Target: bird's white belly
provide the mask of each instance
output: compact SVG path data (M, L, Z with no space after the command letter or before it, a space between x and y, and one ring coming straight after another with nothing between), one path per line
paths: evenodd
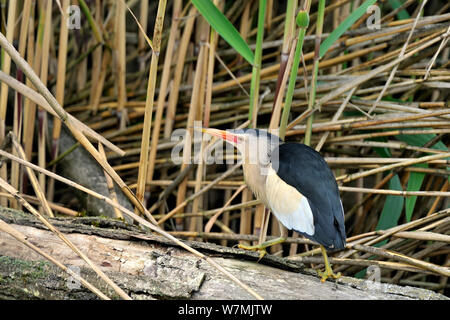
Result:
M309 235L314 235L314 220L312 212L307 199L296 189L281 180L273 169L270 169L266 179L265 188L265 199L261 199L269 207L280 222L287 228L306 233Z

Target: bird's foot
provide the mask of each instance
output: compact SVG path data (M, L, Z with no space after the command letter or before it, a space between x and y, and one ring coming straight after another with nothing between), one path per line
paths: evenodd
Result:
M326 266L325 271L318 271L319 276L321 276L321 282L325 282L329 277L336 279L340 278L341 277L341 273L340 272L336 274L335 274L329 266Z
M254 251L258 251L259 253L259 257L258 261L262 259L265 255L267 253L266 248L274 245L279 244L285 241L285 237L281 237L271 240L267 241L261 244L255 245L247 245L239 244L238 247L242 249Z
M264 246L264 244L256 245L248 245L238 244L238 248L246 250L254 251L258 251L259 253L259 257L258 262L264 257L267 252L266 249L267 246Z
M341 273L335 274L332 269L328 260L328 258L325 247L322 245L321 244L320 248L322 252L324 260L325 267L325 271L318 271L318 275L321 276L321 282L324 282L330 277L337 279L341 276Z

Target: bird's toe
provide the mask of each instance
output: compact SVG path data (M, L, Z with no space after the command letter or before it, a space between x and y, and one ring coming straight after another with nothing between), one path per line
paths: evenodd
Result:
M326 268L325 271L318 271L318 274L321 278L321 282L324 282L329 278L337 279L341 277L341 273L340 272L336 274L330 269Z

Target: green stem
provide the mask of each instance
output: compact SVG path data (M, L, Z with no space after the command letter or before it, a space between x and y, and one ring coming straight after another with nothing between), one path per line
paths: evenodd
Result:
M294 33L295 29L295 13L297 5L297 1L293 0L288 0L287 5L285 21L285 26L283 38L283 48L282 52L285 53L289 54L289 49L290 45L289 43Z
M325 5L325 0L319 0L318 14L316 26L315 52L313 74L312 78L311 91L309 99L308 108L307 110L312 110L315 103L316 91L317 78L319 65L319 58L321 37L322 35L324 15ZM304 143L309 146L311 142L311 138L313 119L313 114L311 114L307 121Z
M250 98L249 113L248 118L250 121L250 127L254 122L251 121L254 117L253 110L255 110L258 104L259 92L260 75L262 55L262 47L264 35L264 25L266 10L267 0L260 0L259 3L257 34L254 63L252 73L251 85L250 92Z
M80 146L80 143L78 142L74 144L69 148L63 152L58 155L58 157L57 157L47 164L47 168L50 168L55 165L61 161L67 156Z
M87 19L89 24L98 43L103 43L103 40L102 35L91 13L89 8L85 2L84 0L79 0L79 2L81 9L86 16Z
M297 45L295 50L294 59L291 70L286 97L280 124L280 129L279 134L280 138L284 140L288 119L290 112L296 80L300 62L302 51L303 44L306 31L306 28L300 28L297 40Z
M300 30L297 39L297 44L295 50L294 57L291 69L286 98L279 129L279 135L281 139L284 139L286 132L286 128L292 102L294 90L300 62L305 34L309 24L309 13L305 10L300 10L296 18L296 22Z
M284 75L286 71L289 54L290 48L292 44L292 39L294 38L295 26L295 13L297 5L297 1L292 0L288 0L286 12L285 25L283 41L283 44L280 57L280 67L278 75L273 105L273 111L275 111L275 107L277 99L281 86Z

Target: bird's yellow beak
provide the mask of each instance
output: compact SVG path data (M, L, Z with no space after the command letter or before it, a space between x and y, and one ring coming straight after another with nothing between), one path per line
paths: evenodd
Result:
M211 128L199 128L196 130L200 130L201 132L209 134L220 138L231 143L237 144L238 139L237 135L231 133L224 130L222 130Z

